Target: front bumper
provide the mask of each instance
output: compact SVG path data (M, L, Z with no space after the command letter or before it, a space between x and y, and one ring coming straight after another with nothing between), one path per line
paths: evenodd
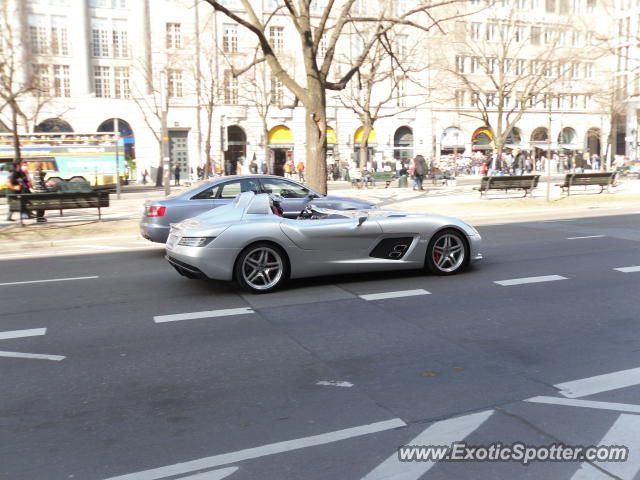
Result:
M469 241L470 253L470 263L476 262L483 259L482 253L480 252L481 248L481 236L478 234L474 235L466 235Z
M172 247L167 246L165 257L173 267L182 274L181 270L185 271L194 276L202 278L208 278L229 281L233 279L233 272L236 259L241 250L240 248L216 248L210 245L203 247L191 247L176 245Z

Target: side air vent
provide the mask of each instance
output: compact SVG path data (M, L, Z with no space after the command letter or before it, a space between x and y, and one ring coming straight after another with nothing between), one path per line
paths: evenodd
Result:
M381 240L371 252L370 257L397 260L401 260L409 248L413 240L413 237L399 237L397 238L388 238Z

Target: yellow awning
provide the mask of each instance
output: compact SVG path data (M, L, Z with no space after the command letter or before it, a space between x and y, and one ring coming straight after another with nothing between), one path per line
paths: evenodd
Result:
M354 137L354 144L358 144L362 143L363 133L363 127L361 127L355 132ZM368 143L370 144L374 143L373 144L377 143L377 137L375 132L376 131L372 129L370 133L368 139Z
M336 142L336 136L335 132L331 127L327 127L327 144L335 144Z
M284 126L280 125L275 127L271 129L269 133L268 140L269 144L293 144L294 140L293 135L290 129Z

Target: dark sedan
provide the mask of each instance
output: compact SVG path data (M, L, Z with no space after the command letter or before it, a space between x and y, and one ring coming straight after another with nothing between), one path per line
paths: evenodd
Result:
M142 236L150 241L164 243L168 237L170 224L175 223L228 203L242 192L269 193L280 195L283 199L281 203L285 217L296 218L309 202L313 199L316 206L340 210L374 209L373 203L355 199L343 198L323 195L300 183L279 176L259 175L221 177L210 182L202 183L195 187L163 200L152 200L145 202L145 207L140 226Z

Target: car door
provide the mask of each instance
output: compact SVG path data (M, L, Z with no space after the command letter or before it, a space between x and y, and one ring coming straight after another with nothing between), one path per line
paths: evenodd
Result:
M382 229L377 221L369 219L360 224L358 218L341 218L335 219L301 220L285 219L280 223L283 233L300 248L305 250L344 251L358 253L369 251L382 233Z
M280 195L283 199L281 206L284 212L284 216L288 218L296 218L305 207L309 200L309 190L296 183L284 179L266 178L261 178L262 192Z

